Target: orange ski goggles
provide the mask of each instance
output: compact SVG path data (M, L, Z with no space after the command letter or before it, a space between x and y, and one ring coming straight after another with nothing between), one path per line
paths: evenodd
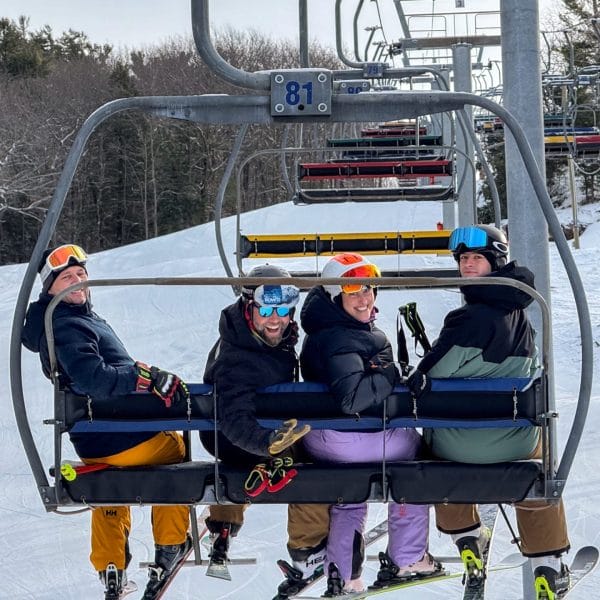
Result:
M370 278L381 277L381 271L377 266L373 264L365 265L347 271L341 276L344 278ZM350 294L365 291L373 286L349 283L341 286L343 293Z

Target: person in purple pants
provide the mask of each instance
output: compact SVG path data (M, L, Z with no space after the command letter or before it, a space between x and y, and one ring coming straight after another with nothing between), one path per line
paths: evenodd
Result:
M375 307L376 287L353 284L350 280L346 286L315 286L308 294L301 312L301 324L306 334L301 354L301 367L304 380L326 383L345 414L357 414L369 407L381 405L400 378L394 362L391 345L385 334L373 324L378 311ZM429 506L390 503L388 508L389 538L387 551L382 556L376 584L383 586L415 576L427 576L442 569L428 552ZM304 446L313 457L335 462L360 463L381 461L384 454L388 460L410 460L415 458L421 443L420 435L413 429L396 428L378 432L352 432L328 430L313 430L304 437ZM367 512L367 503L359 504L340 504L332 506L325 568L328 575L326 598L362 590L364 586L360 578L363 558L362 538ZM344 253L332 257L322 270L322 277L379 277L381 271L358 253Z

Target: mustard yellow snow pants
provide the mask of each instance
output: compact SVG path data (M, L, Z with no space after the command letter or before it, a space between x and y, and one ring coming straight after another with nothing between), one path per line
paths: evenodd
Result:
M91 549L90 560L97 572L106 569L108 563L114 563L118 569L125 569L130 558L128 551L128 538L131 527L130 506L99 506L92 509L91 524ZM149 465L174 464L181 462L186 454L182 436L175 432L161 432L150 439L134 447L111 456L84 460L86 464L106 463L118 467ZM184 543L189 523L189 506L152 506L152 527L154 542L159 545L172 545Z

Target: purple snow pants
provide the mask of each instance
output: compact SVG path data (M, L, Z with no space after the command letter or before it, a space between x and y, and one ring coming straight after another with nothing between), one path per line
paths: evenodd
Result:
M305 447L313 457L335 462L352 463L378 462L382 460L384 435L386 460L410 460L414 458L420 443L420 435L413 429L394 428L383 432L344 432L332 430L315 430L308 433L303 439ZM391 503L388 506L388 528L389 538L387 552L396 565L404 566L414 563L422 557L428 546L429 522L429 506ZM349 582L352 577L352 564L355 532L363 533L367 514L367 503L362 504L341 504L332 506L325 569L327 574L330 561L336 564L344 581Z

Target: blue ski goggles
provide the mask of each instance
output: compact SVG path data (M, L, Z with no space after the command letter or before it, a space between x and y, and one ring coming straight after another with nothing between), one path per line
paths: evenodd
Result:
M450 251L455 252L463 248L470 250L485 249L495 249L503 254L508 254L508 246L504 243L489 239L487 232L476 227L461 227L454 230L450 235L448 247Z

